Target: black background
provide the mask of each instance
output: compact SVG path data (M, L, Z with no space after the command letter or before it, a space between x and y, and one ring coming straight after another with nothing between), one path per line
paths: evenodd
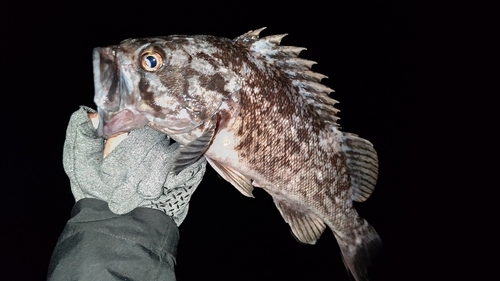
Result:
M344 131L355 133L371 141L378 151L380 164L379 180L374 193L366 203L356 205L360 213L376 228L384 242L384 250L372 270L372 280L445 280L453 273L443 271L443 264L451 253L437 244L446 241L438 229L449 223L436 202L446 202L443 180L435 171L444 154L432 156L438 146L445 142L443 134L447 127L437 127L432 115L441 104L443 92L451 93L458 89L469 89L474 71L462 72L462 65L470 66L469 55L454 56L473 44L465 38L473 34L480 37L468 24L482 15L471 14L467 5L453 6L415 3L408 1L340 1L327 4L319 1L289 1L281 3L269 1L202 2L144 1L107 4L89 2L85 4L38 3L20 2L2 5L2 44L3 117L2 148L3 152L1 222L2 233L1 274L13 280L44 280L51 252L68 218L74 202L68 180L62 168L62 148L68 117L82 104L93 106L92 48L113 45L126 38L176 34L206 34L234 38L250 30L266 27L261 36L288 33L281 44L307 47L300 57L319 62L312 70L329 76L322 82L335 90L332 97L339 101L340 125ZM178 280L349 280L332 233L328 229L314 247L297 243L267 194L257 188L254 199L244 197L210 168L192 199L188 216L180 228L181 237L176 268ZM465 109L457 116L467 123ZM440 83L456 74L451 84Z

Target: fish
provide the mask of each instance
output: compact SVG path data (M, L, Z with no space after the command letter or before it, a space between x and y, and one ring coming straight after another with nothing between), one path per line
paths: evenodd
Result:
M214 170L245 196L252 197L254 188L262 188L272 197L276 207L298 241L307 244L315 244L327 227L332 231L339 245L343 261L349 273L358 281L369 280L368 269L382 245L381 239L374 228L358 214L352 202L365 202L374 191L378 175L378 156L373 144L355 134L341 131L338 122L337 101L330 97L333 90L320 82L327 76L310 70L316 62L301 58L298 54L306 48L280 45L286 34L260 36L262 28L248 32L233 39L208 35L176 35L127 39L116 45L93 49L94 97L100 119L98 133L105 138L140 127L149 126L166 134L181 145L172 172L176 173L204 156Z

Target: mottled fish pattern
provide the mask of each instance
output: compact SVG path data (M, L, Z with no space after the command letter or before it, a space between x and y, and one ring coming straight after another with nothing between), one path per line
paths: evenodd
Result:
M319 82L327 76L309 70L315 62L299 58L299 53L306 48L279 45L284 35L258 37L262 29L248 32L232 40L208 35L187 36L183 35L124 40L119 45L94 49L95 100L101 120L99 132L107 137L117 133L148 125L167 134L183 146L175 162L174 173L205 156L213 168L244 195L251 197L254 186L261 188L271 195L279 211L298 241L314 245L327 226L332 230L340 247L345 265L356 280L368 280L367 268L374 254L381 244L378 234L354 209L353 201L362 202L368 199L375 187L378 170L377 154L370 142L354 134L341 132L337 123L335 101L328 96L333 90Z

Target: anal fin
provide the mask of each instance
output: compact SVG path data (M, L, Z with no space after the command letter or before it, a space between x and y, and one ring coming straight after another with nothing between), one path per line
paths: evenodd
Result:
M227 181L230 183L239 191L244 195L248 197L254 197L252 193L253 191L253 186L250 179L246 177L237 171L214 160L207 157L208 162L214 169L220 175Z
M288 223L294 236L299 242L307 244L315 244L316 242L322 234L326 227L322 220L310 211L305 210L305 211L300 210L300 208L294 206L293 204L281 199L277 199L273 196L274 201L277 207L280 212L286 223Z

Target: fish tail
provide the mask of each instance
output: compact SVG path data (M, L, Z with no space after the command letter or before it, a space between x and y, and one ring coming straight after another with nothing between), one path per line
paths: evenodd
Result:
M339 233L335 233L335 236L340 247L344 264L356 281L368 281L368 269L374 257L381 248L382 244L380 237L372 226L368 224L365 220L361 219L362 223L350 233L343 235Z

